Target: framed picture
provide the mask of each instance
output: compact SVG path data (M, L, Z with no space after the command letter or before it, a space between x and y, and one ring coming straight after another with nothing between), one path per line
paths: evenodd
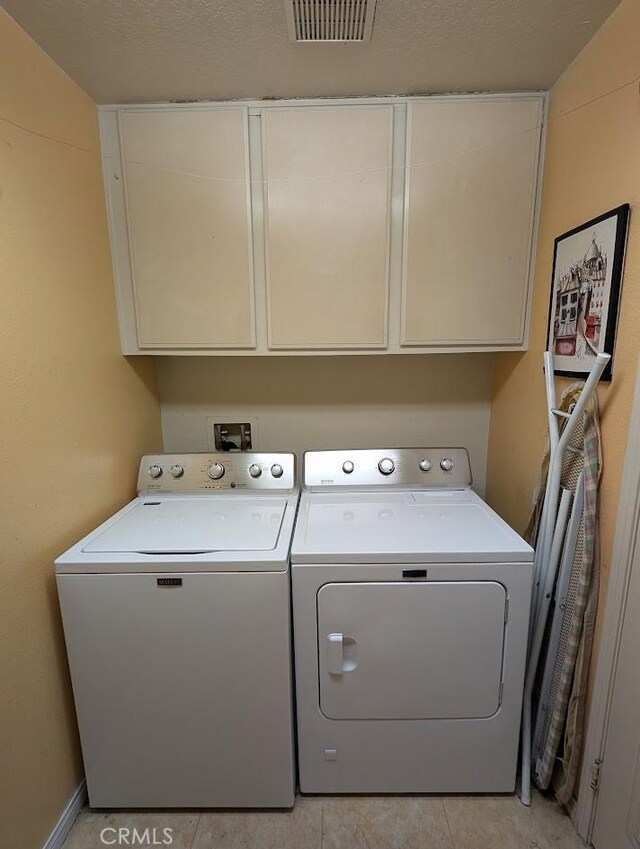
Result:
M555 373L568 376L583 377L589 373L596 354L604 352L613 356L629 213L629 204L624 204L560 236L555 240L547 347L553 354ZM603 373L602 380L611 380L613 358Z

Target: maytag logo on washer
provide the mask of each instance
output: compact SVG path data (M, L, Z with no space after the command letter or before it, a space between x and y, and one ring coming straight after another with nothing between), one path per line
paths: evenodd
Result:
M173 842L173 829L167 827L160 829L155 827L142 829L125 827L105 827L100 832L100 841L107 846L170 846Z

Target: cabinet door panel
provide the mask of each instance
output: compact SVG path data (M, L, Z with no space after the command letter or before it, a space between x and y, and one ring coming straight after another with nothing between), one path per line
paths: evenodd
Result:
M269 347L308 349L385 347L387 339L387 314L391 140L392 113L390 107L334 108L299 108L291 109L264 110L263 153L266 184L266 238Z
M540 100L515 100L426 102L409 105L402 319L402 345L522 344L524 335L541 119Z
M119 117L134 295L140 347L232 348L253 347L255 342L247 160L245 109L122 111Z

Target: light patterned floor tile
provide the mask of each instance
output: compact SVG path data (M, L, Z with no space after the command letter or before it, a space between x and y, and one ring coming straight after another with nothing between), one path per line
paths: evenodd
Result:
M584 849L569 819L557 805L535 793L531 809L523 807L516 796L481 797L298 797L293 811L237 812L138 812L99 813L86 810L77 819L63 849L104 849L109 846L169 846L173 849ZM162 844L170 834L172 842Z
M167 812L136 812L98 813L87 810L82 812L76 821L62 849L107 849L111 847L118 849L123 846L154 847L169 846L173 849L191 849L199 818L199 813Z
M446 797L444 803L454 842L455 849L585 849L578 837L568 816L554 802L534 793L531 808L524 807L516 796L484 797Z
M320 800L298 798L293 811L225 812L208 812L201 815L192 849L321 849L322 804Z
M322 849L454 849L448 827L442 799L425 797L342 797L325 800L323 804L323 836Z

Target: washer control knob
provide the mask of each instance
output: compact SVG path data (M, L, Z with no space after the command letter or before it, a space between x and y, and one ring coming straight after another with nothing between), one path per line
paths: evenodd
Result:
M345 461L342 465L342 469L345 474L351 474L354 470L354 463L351 461Z
M223 477L225 473L225 468L223 464L218 462L215 462L209 466L207 473L210 478L214 480L217 480Z
M445 471L450 471L453 467L454 463L453 462L450 458L445 458L441 460L440 464L441 468Z
M160 477L163 473L162 469L159 465L155 464L148 468L148 473L151 478L156 479Z
M258 464L254 463L249 466L249 473L252 478L259 478L263 472L261 468Z
M424 458L419 461L419 467L421 471L426 472L430 471L432 465L429 459Z
M283 473L283 467L279 464L276 463L271 466L271 473L274 478L278 478L282 477Z
M379 472L386 476L391 475L395 470L395 463L391 458L385 457L379 461L378 466Z
M175 478L179 478L183 476L184 472L183 466L179 464L175 464L171 466L170 471L171 475Z

